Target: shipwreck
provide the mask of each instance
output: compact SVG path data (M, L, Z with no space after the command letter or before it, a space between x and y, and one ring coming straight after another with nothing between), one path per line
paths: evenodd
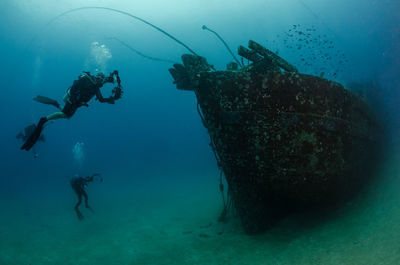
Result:
M211 138L211 145L216 155L219 165L225 176L234 205L247 233L258 233L264 231L292 211L325 207L344 201L357 191L369 178L374 162L374 156L380 133L379 125L368 105L361 99L339 83L315 76L299 73L296 68L277 55L254 41L249 41L249 49L242 46L238 48L238 54L252 62L239 70L237 63L229 63L226 70L218 71L208 64L204 57L186 54L182 56L183 64L176 64L169 70L178 89L194 91L198 100L199 112Z

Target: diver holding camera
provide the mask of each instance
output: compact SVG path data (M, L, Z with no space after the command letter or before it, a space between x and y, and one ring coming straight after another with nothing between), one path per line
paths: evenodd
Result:
M56 100L42 96L38 96L34 98L34 100L45 104L52 105L59 109L60 111L41 118L32 134L28 138L21 149L28 151L32 148L39 138L43 129L44 125L47 121L64 118L71 118L79 107L84 106L89 107L88 102L95 96L97 100L103 103L114 104L116 100L120 99L123 93L121 85L121 81L117 70L114 70L107 78L103 73L99 73L93 76L90 72L83 72L67 91L63 100L65 104L62 107ZM103 85L107 83L115 83L116 80L118 86L115 86L110 97L104 98L100 90Z

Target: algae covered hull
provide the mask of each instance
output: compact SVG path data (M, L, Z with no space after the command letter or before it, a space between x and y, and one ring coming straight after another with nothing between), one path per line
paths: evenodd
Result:
M343 200L353 193L367 180L370 167L379 134L377 124L367 105L360 99L338 83L317 77L298 73L294 67L286 67L281 63L265 56L254 61L252 65L240 70L211 71L204 58L185 55L183 59L184 65L180 65L170 70L179 88L195 91L202 112L204 123L208 130L221 167L226 177L235 207L242 221L243 226L248 233L261 232L286 215L288 211L329 205ZM282 71L283 66L292 71Z

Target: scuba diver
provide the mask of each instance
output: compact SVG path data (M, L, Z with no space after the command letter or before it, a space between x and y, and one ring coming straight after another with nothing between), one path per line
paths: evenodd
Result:
M35 124L31 124L27 126L23 130L18 133L16 137L17 139L21 139L24 142L28 139L31 134L36 130L36 126ZM43 134L39 137L38 141L46 142ZM39 157L38 156L37 152L34 150L33 149L34 157L35 158Z
M65 104L63 107L55 100L44 96L38 96L34 98L35 101L54 106L60 110L60 112L56 112L40 119L35 129L26 140L24 144L22 145L21 150L29 151L39 139L45 123L50 120L65 118L71 118L79 107L84 106L88 107L87 102L91 100L94 96L102 103L114 104L115 100L121 99L122 93L121 81L118 74L116 70L107 77L106 78L102 72L94 76L88 72L83 72L67 91L63 100ZM112 90L112 94L109 98L104 98L100 90L101 87L106 83L115 83L114 78L117 80L117 86Z
M74 190L78 197L78 201L74 208L77 214L79 220L83 220L84 216L83 215L78 208L82 201L82 196L84 197L85 201L85 207L93 211L91 207L88 204L88 197L86 192L85 189L87 187L88 183L93 181L95 176L99 176L101 175L97 173L87 177L82 177L77 174L70 181L70 183L73 190ZM101 183L103 179L100 176L100 178Z

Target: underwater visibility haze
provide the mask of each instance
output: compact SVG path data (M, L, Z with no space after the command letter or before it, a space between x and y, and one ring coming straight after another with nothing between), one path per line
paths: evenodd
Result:
M2 122L0 164L0 264L83 264L400 264L400 258L400 141L400 71L400 2L392 0L350 0L326 1L310 0L130 1L118 0L52 1L2 0L0 12L1 95L0 114Z

